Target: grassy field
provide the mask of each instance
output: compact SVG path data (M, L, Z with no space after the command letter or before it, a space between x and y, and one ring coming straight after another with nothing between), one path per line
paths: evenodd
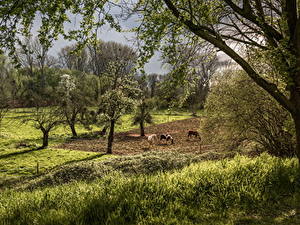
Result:
M61 126L54 130L50 133L49 148L42 150L36 150L41 144L42 132L34 128L31 123L24 123L23 120L31 116L31 109L16 109L11 111L10 111L3 123L4 125L0 131L0 182L14 177L15 176L31 175L36 174L38 166L39 173L56 166L97 156L99 153L75 151L62 149L56 149L55 145L62 143L67 139L71 137L71 133L67 127ZM153 116L155 123L161 123L168 122L188 118L191 116L186 112L177 112L173 111L172 114L166 114L167 112L160 111L162 112L155 112ZM125 115L117 125L115 132L126 131L137 127L132 125L132 115ZM83 135L89 132L81 126L77 126L78 135ZM102 157L98 157L98 160L106 158L110 156L104 156ZM99 128L94 127L92 131L101 130Z
M130 176L125 176L121 173L116 171L92 182L79 181L68 184L34 190L30 192L26 191L16 191L8 190L0 193L0 224L59 224L63 225L86 224L179 224L263 224L291 225L300 224L299 205L299 169L295 159L284 160L264 155L254 159L238 156L231 160L209 161L190 165L182 169L169 172L158 172L152 176L143 174ZM64 176L70 176L65 171ZM77 169L81 167L77 165Z
M33 224L43 225L126 224L130 225L139 224L167 225L204 224L252 225L257 224L274 225L291 225L300 224L300 175L299 166L296 159L281 159L264 154L256 158L249 158L242 156L236 156L232 159L229 153L208 151L201 154L183 153L176 151L150 151L139 155L115 156L102 155L96 152L87 152L54 148L72 136L67 128L62 126L51 133L50 145L48 149L36 150L40 143L41 133L29 124L25 124L21 121L31 114L29 109L20 109L11 112L0 135L0 224L10 225ZM157 124L191 117L188 113L181 112L170 115L163 112L155 112L154 119ZM118 124L117 131L126 131L135 128L131 124L131 115L127 115L122 118L122 123ZM77 127L79 135L83 135L88 132L81 127ZM40 174L36 176L38 168Z

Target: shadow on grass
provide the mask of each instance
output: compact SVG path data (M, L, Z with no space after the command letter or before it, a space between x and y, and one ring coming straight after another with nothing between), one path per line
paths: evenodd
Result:
M72 160L53 167L48 169L41 173L37 174L33 174L29 176L14 177L14 178L1 179L1 176L0 179L0 193L1 191L2 190L12 188L17 188L17 189L23 184L26 182L29 182L39 177L45 176L47 174L51 172L51 170L54 170L62 166L74 163L80 162L87 161L99 158L104 156L108 154L104 153L101 153L101 154L94 155L86 158L76 160ZM31 149L33 150L28 150L20 152L19 154L22 154L38 150L36 149ZM12 155L17 155L13 153L11 154L7 154L6 156L8 157Z
M65 139L66 143L67 143L78 140L90 140L94 139L99 138L100 134L100 131L95 131L93 132L87 132L77 135L79 136L73 137L68 137Z
M0 159L5 159L11 157L20 155L36 151L41 150L41 147L36 147L38 148L35 148L27 150L20 151L7 154L2 155L1 154Z
M101 154L97 154L97 155L90 156L86 158L74 160L69 161L62 164L56 167L58 167L64 165L68 165L68 164L80 162L87 161L95 159L100 158L106 155L110 155L112 154L102 153Z
M276 209L272 210L272 212L264 211L266 210L261 210L261 212L253 216L253 215L237 218L233 221L233 225L251 225L262 224L283 225L289 225L300 224L300 215L296 206L288 206L287 208L283 209L282 210L281 206L277 206Z

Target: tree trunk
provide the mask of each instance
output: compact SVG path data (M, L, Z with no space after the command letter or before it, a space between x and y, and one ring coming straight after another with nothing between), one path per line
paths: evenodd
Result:
M145 136L144 126L144 122L142 120L140 123L140 136Z
M294 115L293 118L295 124L296 136L296 155L298 159L299 163L300 166L300 114L298 115Z
M298 159L299 167L300 165L300 111L297 115L297 113L293 115L294 125L295 123L296 137L296 155ZM296 201L295 205L297 206L296 210L296 214L299 215L300 215L300 198L299 185L297 185L296 188L297 188L296 191L295 201ZM299 173L299 177L300 175L300 168L298 169Z
M49 132L50 131L43 131L43 144L41 148L46 148L48 146Z
M291 113L294 122L296 134L296 155L298 159L299 164L300 166L300 74L299 72L295 74L294 75L294 84L290 90L290 100L294 106L294 112ZM298 68L300 68L300 56L298 56L297 61Z
M108 139L107 154L112 154L112 146L114 138L114 132L115 120L111 120L110 123L110 129Z
M74 123L70 123L69 125L72 132L72 136L75 137L77 137L77 133L75 128L75 124Z

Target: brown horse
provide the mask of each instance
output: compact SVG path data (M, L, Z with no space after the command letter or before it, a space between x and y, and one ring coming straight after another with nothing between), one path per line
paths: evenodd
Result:
M197 138L197 136L200 140L201 138L199 133L200 132L191 130L189 131L188 132L188 138L192 137L193 136Z

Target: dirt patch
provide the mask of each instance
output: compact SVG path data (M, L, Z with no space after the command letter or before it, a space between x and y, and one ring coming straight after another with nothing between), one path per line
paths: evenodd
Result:
M201 145L201 141L197 138L188 138L187 135L188 130L197 130L199 126L199 118L192 118L190 119L180 120L146 127L145 129L146 137L139 137L139 129L135 129L127 132L116 133L113 145L113 154L120 155L138 154L147 151L171 151L201 153L209 151L216 148L215 146L209 145ZM73 140L63 144L59 145L58 148L76 150L97 152L104 153L106 152L107 141L104 137L100 137L95 139L81 139ZM163 141L160 142L156 145L150 146L147 140L147 136L152 134L156 134L158 135L167 133L171 134L174 139L174 144L172 145Z

